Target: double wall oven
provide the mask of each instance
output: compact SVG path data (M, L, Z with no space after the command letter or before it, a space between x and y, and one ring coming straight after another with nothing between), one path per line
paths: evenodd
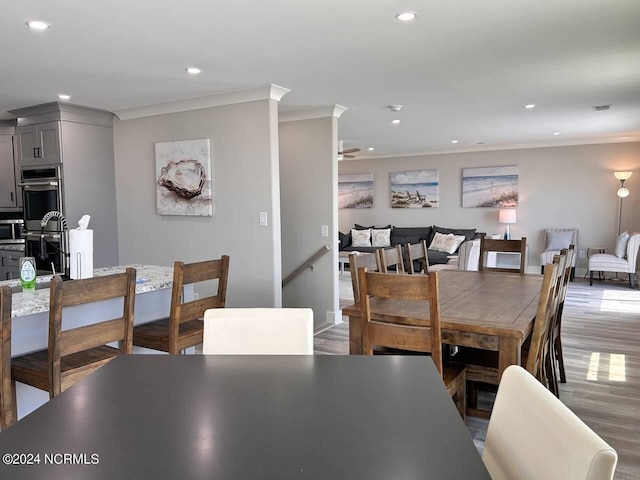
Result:
M68 250L64 228L58 218L51 218L42 230L41 222L46 213L53 211L63 212L64 205L63 194L63 168L61 164L54 165L30 166L22 166L20 170L20 183L23 193L23 209L25 236L25 250L26 256L33 256L36 260L36 268L39 273L49 273L53 272L62 273L66 272L67 262L65 254Z

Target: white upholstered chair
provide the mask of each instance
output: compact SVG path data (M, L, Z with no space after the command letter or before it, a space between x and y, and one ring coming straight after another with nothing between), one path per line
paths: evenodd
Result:
M233 355L254 354L288 354L299 355L304 354L313 355L313 311L308 308L222 308L206 310L204 317L203 354L229 354Z
M457 256L458 258L456 262L447 264L429 266L429 271L439 271L447 269L473 271L477 271L478 267L480 251L480 239L471 240L463 242L459 248Z
M578 248L577 244L578 238L578 230L573 228L549 228L544 231L544 242L545 250L541 253L540 257L541 273L543 273L544 265L552 263L555 255L560 255L561 249L568 249L570 245L574 245L574 249L577 253ZM571 279L573 279L575 275L575 270L577 255L574 255L571 266Z
M617 452L587 426L557 398L521 366L512 365L504 371L499 387L489 424L482 458L493 480L609 480L613 478L617 460Z
M613 254L600 253L591 255L589 259L590 285L592 285L594 272L600 271L607 272L628 273L630 286L634 288L634 277L637 277L637 267L638 253L640 246L640 233L637 232L630 235L626 249L626 254L621 258Z

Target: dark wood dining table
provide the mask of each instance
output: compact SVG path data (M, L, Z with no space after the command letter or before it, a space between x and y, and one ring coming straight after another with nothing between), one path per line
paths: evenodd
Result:
M439 294L441 310L442 339L445 344L471 347L498 352L499 360L499 378L509 365L521 363L521 345L532 330L543 277L539 275L524 275L504 273L450 270L441 270L439 274ZM429 325L429 302L406 301L391 299L381 299L373 297L371 303L373 319L400 324L412 323ZM356 303L343 309L343 314L349 316L349 331L350 353L357 355L363 353L360 319L360 304Z
M26 478L157 479L164 478L250 480L255 479L486 479L490 478L467 430L430 359L423 357L393 356L376 357L354 356L224 356L202 355L126 355L117 358L0 434L0 478Z

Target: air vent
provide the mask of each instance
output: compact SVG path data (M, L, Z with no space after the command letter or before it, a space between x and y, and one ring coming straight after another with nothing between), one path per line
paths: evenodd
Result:
M603 111L610 110L611 108L611 104L608 104L604 105L597 105L592 107L594 111Z

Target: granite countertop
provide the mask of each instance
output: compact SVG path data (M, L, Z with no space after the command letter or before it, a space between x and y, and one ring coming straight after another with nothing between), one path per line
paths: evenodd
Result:
M117 273L123 273L127 267L132 267L136 269L136 294L144 293L172 287L173 273L173 267L157 266L151 265L131 264L133 265L118 266L94 269L94 276L102 276ZM49 288L42 288L31 292L25 293L21 292L12 294L12 318L25 316L49 311ZM20 280L10 280L6 281L0 281L0 285L6 285L12 287L16 287L20 285ZM37 276L36 281L39 284L50 282L52 275Z

